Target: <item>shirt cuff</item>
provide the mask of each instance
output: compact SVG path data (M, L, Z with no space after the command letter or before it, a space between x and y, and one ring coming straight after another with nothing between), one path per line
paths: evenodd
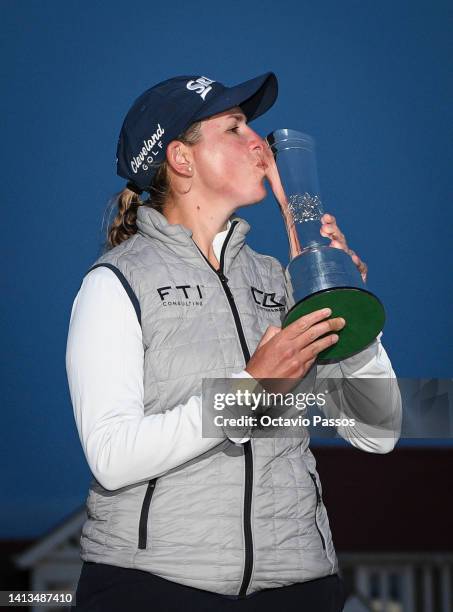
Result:
M231 378L253 378L245 369L240 372L231 374Z

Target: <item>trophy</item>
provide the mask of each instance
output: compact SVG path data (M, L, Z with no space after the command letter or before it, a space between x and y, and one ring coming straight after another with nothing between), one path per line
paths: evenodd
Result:
M303 316L318 309L329 307L332 311L331 317L344 317L346 326L338 332L339 341L319 354L318 362L325 362L344 359L360 351L373 341L384 326L385 314L383 306L377 297L367 289L357 268L349 255L341 249L329 247L330 239L321 237L320 230L323 212L317 174L314 139L293 129L279 129L268 135L266 139L273 154L275 166L269 179L284 219L289 240L290 260L286 270L286 286L289 310L283 323L283 328Z

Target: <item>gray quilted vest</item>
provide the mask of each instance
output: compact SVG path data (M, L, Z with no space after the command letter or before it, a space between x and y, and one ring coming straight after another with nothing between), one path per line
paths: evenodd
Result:
M87 518L81 535L81 556L83 560L145 570L171 581L229 596L243 597L257 591L310 580L336 573L338 568L320 483L307 435L303 438L254 438L242 446L226 439L210 451L162 476L113 491L106 490L93 478L87 500ZM170 225L159 212L142 206L138 212L138 233L99 258L95 265L107 265L118 275L131 299L142 326L144 357L144 414L159 413L188 400L191 395L201 394L201 379L225 377L243 369L268 325L280 325L284 312L285 289L282 268L276 259L256 253L244 243L250 227L244 220L234 217L222 250L219 273L210 265L191 238L191 231L180 225Z

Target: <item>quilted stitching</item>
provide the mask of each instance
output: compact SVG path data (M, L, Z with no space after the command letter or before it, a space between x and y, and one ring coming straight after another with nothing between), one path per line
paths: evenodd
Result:
M115 530L105 534L93 511L89 529L84 527L82 542L82 559L142 569L181 583L229 595L238 593L242 578L244 559L243 512L244 463L241 448L227 441L212 452L159 478L150 506L148 545L146 550L137 550L138 520L147 482L113 492L92 491L88 500L95 510L100 498L105 513L109 507ZM156 212L140 211L143 219L149 214L139 233L101 257L96 263L107 262L117 266L124 274L140 301L145 352L145 413L149 414L161 412L201 392L202 377L226 377L244 366L244 359L232 313L218 278L200 256L187 231L173 232L165 243L165 228L153 226ZM316 500L307 465L314 472L316 465L304 439L253 439L254 464L252 518L254 566L249 592L312 579L338 571L325 508L320 516L329 551L323 551L314 521ZM254 351L267 325L280 325L284 312L259 307L250 287L275 294L280 303L285 299L284 278L281 266L274 258L258 254L243 243L247 228L241 220L226 253L225 272L238 309L250 353ZM157 288L170 287L172 294L178 285L190 286L191 296L196 296L200 287L202 305L163 305ZM101 545L101 533L106 545Z

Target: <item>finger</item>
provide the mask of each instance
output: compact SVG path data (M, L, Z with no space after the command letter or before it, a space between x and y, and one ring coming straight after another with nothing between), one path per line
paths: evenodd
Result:
M333 229L329 229L325 230L321 228L320 232L322 236L341 243L345 248L347 248L347 244L345 236L339 231Z
M330 233L334 232L339 230L338 226L334 223L326 222L327 223L322 223L321 227L327 232Z
M307 370L308 371L312 366L316 360L316 356L309 360L309 361L305 363L305 366Z
M344 235L341 231L336 224L326 224L321 226L320 234L328 238L337 240L346 244L346 239Z
M307 363L313 362L315 360L319 353L333 345L338 342L339 336L336 334L329 334L329 335L319 339L311 344L302 351L301 354L302 359Z
M332 234L334 231L334 226L333 226L330 224L323 224L322 226L321 224L320 232L322 236L330 238Z
M273 337L278 334L281 330L281 328L276 326L268 326L264 334L259 342L257 349L261 347L265 344Z
M361 262L361 264L359 268L363 281L365 282L367 278L368 268L368 266L363 262Z
M316 324L312 326L305 332L297 338L293 340L295 349L301 350L308 346L327 334L340 331L345 325L345 320L339 316Z
M293 339L298 337L299 335L303 333L313 325L326 318L330 316L332 312L330 308L326 308L317 310L310 313L301 317L289 325L281 332L288 336L289 339Z
M338 230L338 226L333 222L325 222L321 224L321 228L325 231L329 233L331 233L336 230Z
M328 213L325 213L321 218L321 222L324 223L336 223L336 220L334 216Z
M361 260L358 255L357 255L351 250L349 250L349 254L351 255L352 260L359 270L362 276L363 280L365 280L368 271L368 267L366 263Z
M341 241L336 239L333 239L330 244L329 246L335 248L343 250L347 253L348 253L348 247L345 241Z

